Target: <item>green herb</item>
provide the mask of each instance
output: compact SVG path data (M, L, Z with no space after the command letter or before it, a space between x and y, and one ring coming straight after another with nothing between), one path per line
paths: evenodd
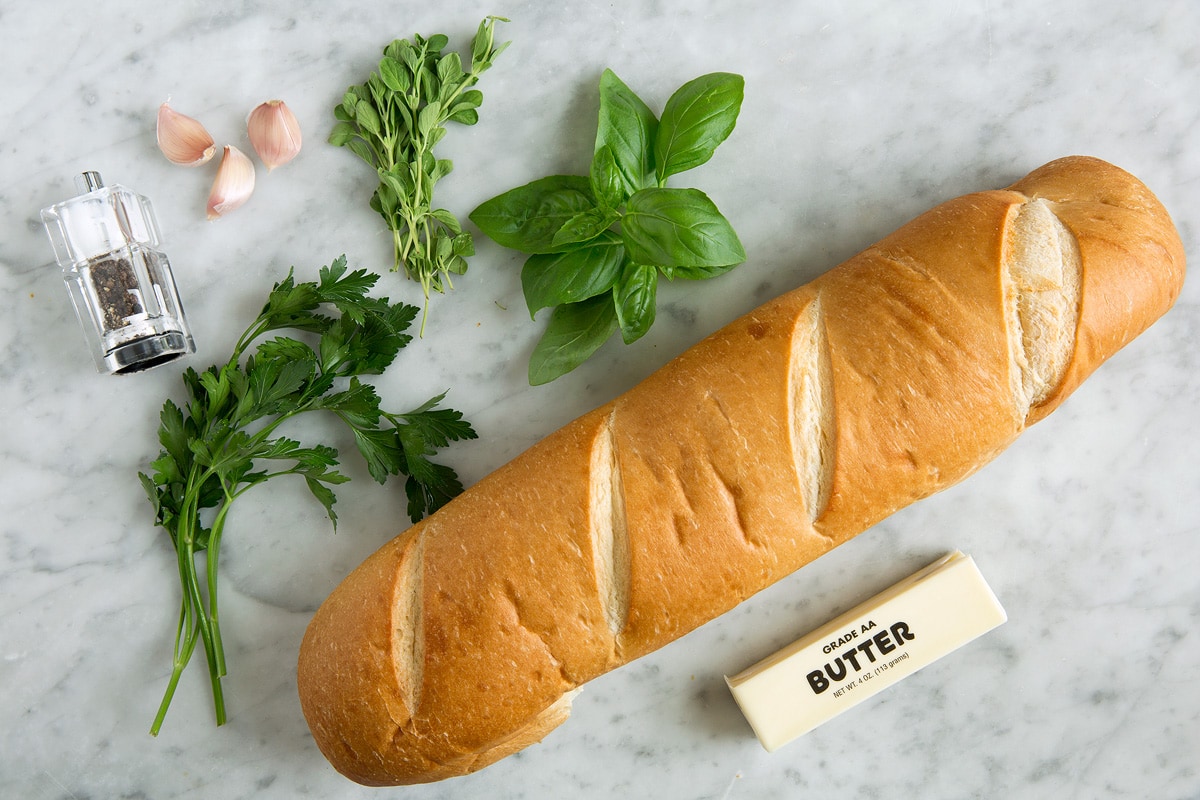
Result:
M744 80L728 72L705 75L683 84L667 101L661 120L609 69L600 80L599 120L592 162L587 176L556 175L543 178L497 196L479 206L469 217L481 230L499 244L528 254L520 277L531 316L545 308L554 308L545 332L528 364L530 384L544 384L578 367L618 330L627 345L645 335L655 320L658 278L704 279L721 275L746 260L745 250L729 222L705 194L696 189L666 187L668 177L706 163L734 128L743 98Z
M226 721L221 679L226 673L218 610L217 568L219 548L231 503L251 488L283 474L301 476L336 528L334 487L349 479L338 471L338 450L324 445L307 446L276 433L281 424L308 411L328 411L348 426L373 478L383 484L389 476L405 474L409 516L415 521L444 504L463 489L454 471L428 458L451 441L475 438L475 432L457 411L437 407L444 393L408 413L396 414L382 410L376 390L358 376L382 373L412 337L405 333L420 309L367 295L379 277L362 270L348 271L344 256L320 270L318 282L295 283L291 273L273 288L261 313L239 338L228 362L199 373L189 368L182 377L189 398L182 409L168 399L161 410L159 436L163 450L152 464L153 476L138 473L155 511L156 522L168 532L175 547L183 592L170 680L150 733L157 735L183 671L200 640L206 654L218 726ZM268 332L294 330L315 343L284 335L260 341Z
M445 122L475 125L483 93L472 88L508 44L494 45L494 23L506 19L489 16L481 22L471 44L471 54L465 67L458 52L442 52L449 42L445 35L396 40L387 45L377 70L363 84L350 87L333 111L337 120L328 141L348 148L376 170L379 182L369 205L381 215L394 235L394 271L403 268L408 278L421 282L426 312L422 318L422 334L431 291L443 292L452 287L451 275L462 275L467 269L467 257L474 254L473 240L450 211L433 207L433 190L438 181L452 171L452 161L434 157L433 149L446 134Z

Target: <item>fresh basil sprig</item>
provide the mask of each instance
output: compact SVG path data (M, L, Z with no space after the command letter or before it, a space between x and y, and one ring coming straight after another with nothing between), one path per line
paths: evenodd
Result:
M467 272L467 257L474 254L473 239L449 210L433 207L433 187L454 168L451 160L435 158L433 149L446 134L446 122L475 125L483 94L473 86L509 43L494 44L494 23L505 18L489 16L481 22L471 44L471 56L466 66L457 52L442 53L450 41L444 34L395 40L387 46L377 69L364 84L351 86L333 111L337 120L328 142L349 149L377 171L379 182L369 206L381 215L393 233L395 271L403 268L408 278L420 282L426 302L421 328L423 334L430 292L452 288L451 276Z
M685 83L667 101L661 120L609 69L601 75L599 119L593 157L588 176L557 175L546 177L504 193L480 205L469 217L484 233L503 246L529 254L522 270L522 286L530 314L553 307L548 327L531 355L528 380L534 385L547 383L579 366L618 330L627 345L645 335L655 320L658 278L706 279L722 274L746 260L745 250L732 227L708 196L694 188L667 188L668 177L706 163L734 128L745 92L742 76L714 72Z

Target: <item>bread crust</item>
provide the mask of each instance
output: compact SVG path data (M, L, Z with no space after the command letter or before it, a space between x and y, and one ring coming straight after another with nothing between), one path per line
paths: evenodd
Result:
M384 785L426 782L474 771L540 739L568 715L571 692L584 682L677 639L899 509L969 476L1054 408L1100 364L1169 309L1182 287L1185 253L1165 209L1135 177L1098 159L1072 157L1047 164L1007 189L967 195L940 205L811 283L773 300L707 338L622 396L558 430L375 553L339 585L314 616L301 646L298 675L301 704L317 744L336 769L361 784ZM1023 203L1043 198L1077 242L1082 268L1074 351L1059 386L1031 410L1014 402L1004 275L1008 229ZM822 444L797 433L797 343L810 349L830 407L823 410ZM806 492L799 465L809 460L829 477L827 495ZM799 321L816 315L818 337L800 340ZM597 535L608 514L625 523L612 534Z

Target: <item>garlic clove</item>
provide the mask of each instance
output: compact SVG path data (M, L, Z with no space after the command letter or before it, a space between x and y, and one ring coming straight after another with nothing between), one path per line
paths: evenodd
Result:
M185 166L199 166L210 160L215 153L214 140L201 123L191 117L175 112L165 101L158 110L156 129L158 146L167 158L173 163Z
M253 191L255 183L255 171L253 163L247 156L235 147L226 145L208 200L207 215L209 220L213 220L242 206L249 198Z
M282 100L270 100L259 105L252 111L247 120L247 126L249 139L256 152L269 171L292 160L300 152L302 140L299 124L294 114Z

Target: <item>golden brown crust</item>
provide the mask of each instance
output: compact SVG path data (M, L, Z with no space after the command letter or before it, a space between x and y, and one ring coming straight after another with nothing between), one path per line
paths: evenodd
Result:
M1021 425L1013 408L1000 271L1005 225L1023 198L1012 192L1000 191L963 196L933 209L814 282L822 296L833 369L833 392L837 423L834 483L829 505L816 526L841 542L899 509L965 477L1015 438Z
M811 529L788 441L788 363L796 318L812 296L797 291L765 305L693 348L614 402L613 424L624 487L631 542L630 616L620 641L626 661L651 651L704 623L790 571L798 559L811 560L832 545Z
M313 618L301 648L298 691L315 740L335 767L361 784L430 782L476 770L537 740L567 717L570 691L599 674L669 643L898 509L968 476L1008 445L1024 428L1053 409L1097 366L1166 311L1179 293L1184 271L1183 248L1164 208L1135 177L1096 159L1069 158L1044 166L1008 189L967 195L937 207L810 284L770 302L706 339L623 396L565 426L378 551L340 585ZM1075 346L1061 384L1028 412L1015 400L1012 316L1006 312L1006 264L1012 220L1032 197L1046 201L1077 242L1083 270ZM808 469L829 479L827 493L811 490ZM797 408L804 397L826 396L830 408ZM797 391L798 378L825 381L817 393ZM812 358L813 370L796 370L796 359Z
M356 581L341 583L314 615L301 646L305 655L298 664L298 681L310 727L324 754L348 777L368 785L379 784L387 773L424 772L434 766L418 752L392 750L393 731L408 722L399 687L392 677L393 602L401 559L415 541L413 529L382 547L355 570ZM385 756L391 763L380 763Z
M1128 173L1099 159L1075 156L1052 162L1034 171L1013 186L1014 190L1051 201L1053 210L1077 240L1083 265L1083 286L1075 354L1058 389L1031 415L1030 424L1050 413L1104 361L1135 338L1173 305L1182 287L1186 261L1182 243L1165 208L1146 186Z

